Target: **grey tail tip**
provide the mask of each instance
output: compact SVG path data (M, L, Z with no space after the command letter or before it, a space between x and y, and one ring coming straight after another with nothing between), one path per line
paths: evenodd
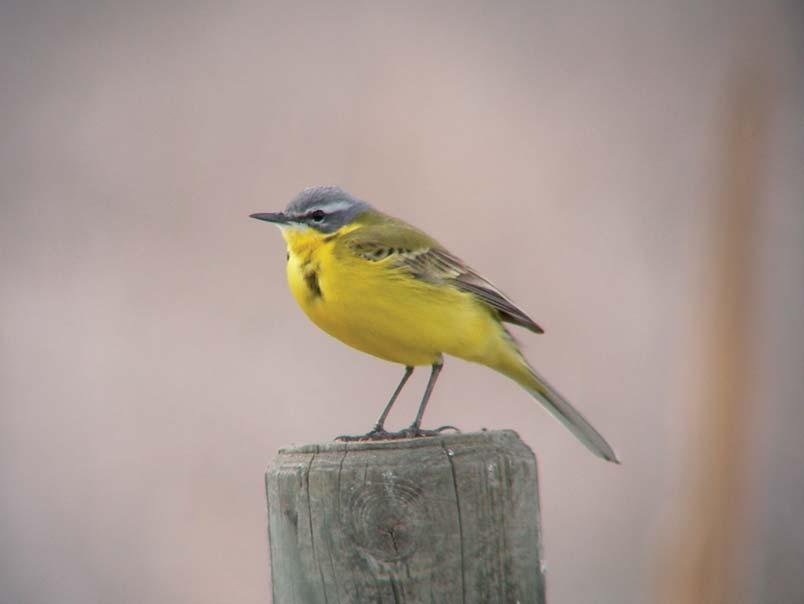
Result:
M617 465L621 465L622 463L617 454L609 444L604 442L605 448L597 448L592 450L598 457L606 461Z

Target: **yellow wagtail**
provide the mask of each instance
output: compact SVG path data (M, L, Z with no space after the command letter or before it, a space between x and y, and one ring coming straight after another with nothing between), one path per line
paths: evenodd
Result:
M536 398L590 450L607 461L618 462L615 452L596 429L528 364L504 323L511 323L541 334L543 330L503 293L426 234L412 226L380 212L337 187L310 187L295 197L283 213L257 213L250 216L278 225L287 244L287 276L290 290L305 313L322 330L358 350L405 366L405 373L371 432L344 440L398 438L433 435L448 427L427 431L421 428L422 417L443 363L443 353L488 366L517 382ZM431 365L432 371L414 421L407 429L393 433L384 430L384 421L415 366Z

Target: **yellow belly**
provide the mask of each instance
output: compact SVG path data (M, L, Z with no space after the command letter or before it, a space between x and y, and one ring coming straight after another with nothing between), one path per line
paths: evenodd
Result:
M360 259L336 259L325 245L310 256L304 257L291 254L287 268L289 286L297 302L312 321L324 331L352 347L386 360L412 366L433 364L444 353L489 365L500 349L502 330L490 311L469 294L445 285L435 285L418 280L390 268L386 262L370 262ZM310 271L316 272L314 280Z

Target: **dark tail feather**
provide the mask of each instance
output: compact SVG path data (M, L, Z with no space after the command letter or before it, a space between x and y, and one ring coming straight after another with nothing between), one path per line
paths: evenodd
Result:
M517 380L531 395L538 399L553 416L566 427L594 454L606 460L619 464L620 462L612 448L605 439L572 405L532 368L528 367L530 379L522 380Z

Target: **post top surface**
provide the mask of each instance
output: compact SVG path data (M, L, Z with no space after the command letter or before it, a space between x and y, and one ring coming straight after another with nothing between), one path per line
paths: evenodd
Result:
M377 441L365 441L343 442L333 441L284 447L279 450L279 455L286 454L326 453L335 452L425 448L443 448L464 445L476 445L497 446L516 442L524 444L515 430L506 429L464 433L447 433L437 436Z

